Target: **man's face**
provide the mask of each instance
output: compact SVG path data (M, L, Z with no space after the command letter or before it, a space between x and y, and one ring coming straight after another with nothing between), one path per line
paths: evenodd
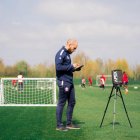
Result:
M72 42L74 43L70 43L69 46L68 52L71 54L72 53L77 49L78 45L78 43L76 42Z

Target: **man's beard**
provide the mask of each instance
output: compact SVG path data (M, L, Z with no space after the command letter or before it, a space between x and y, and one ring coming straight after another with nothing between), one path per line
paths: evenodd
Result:
M71 50L68 50L68 53L71 54L72 54Z

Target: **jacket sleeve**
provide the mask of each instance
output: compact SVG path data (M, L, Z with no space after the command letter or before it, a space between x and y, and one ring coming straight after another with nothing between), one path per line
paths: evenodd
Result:
M74 68L72 64L65 65L63 64L64 58L64 56L56 56L55 60L56 68L57 71L61 71L74 72Z

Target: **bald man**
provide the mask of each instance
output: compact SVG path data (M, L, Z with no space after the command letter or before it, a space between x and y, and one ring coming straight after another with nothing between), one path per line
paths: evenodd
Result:
M79 63L71 64L71 60L70 55L71 54L77 49L78 45L78 44L77 40L73 39L69 39L66 43L66 45L61 48L57 53L55 57L56 74L58 87L59 87L58 104L57 103L56 113L57 125L56 130L65 131L66 131L69 129L80 129L79 127L73 124L72 125L72 120L73 110L76 102L75 99L75 93L73 81L73 72L78 70L78 71L82 69L76 69L79 67ZM66 127L63 125L62 120L63 109L66 103L66 101L68 102L67 111L67 116Z

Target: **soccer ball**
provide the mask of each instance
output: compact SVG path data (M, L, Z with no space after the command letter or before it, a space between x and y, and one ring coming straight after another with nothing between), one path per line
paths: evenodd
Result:
M137 85L136 87L135 85L134 89L138 89Z

